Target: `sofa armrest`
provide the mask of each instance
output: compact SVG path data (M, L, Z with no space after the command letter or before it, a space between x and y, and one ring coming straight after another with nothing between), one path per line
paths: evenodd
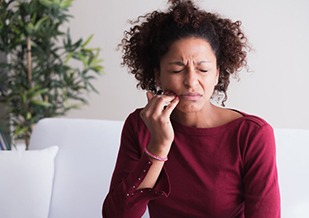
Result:
M277 157L279 180L281 195L281 205L282 217L287 218L305 218L309 217L308 209L309 205L309 166L309 129L275 129L275 134L277 150Z
M110 180L115 163L119 147L121 130L123 125L123 121L94 120L88 119L50 118L44 118L34 128L30 143L30 149L40 149L55 145L59 145L59 151L55 161L55 173L53 191L49 217L52 218L66 218L70 217L79 218L84 218L89 217L94 218L98 218L102 217L101 213L102 203L108 191Z

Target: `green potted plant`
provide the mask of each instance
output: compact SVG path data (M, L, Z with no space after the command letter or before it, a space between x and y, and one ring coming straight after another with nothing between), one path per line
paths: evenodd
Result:
M93 37L91 36L85 40L81 39L74 41L72 40L69 29L65 31L62 30L65 23L67 23L72 16L67 12L73 1L73 0L0 0L0 51L6 55L8 61L0 63L0 103L7 105L9 118L13 130L11 134L14 141L20 139L24 140L27 150L33 125L41 119L45 117L52 117L63 115L68 111L81 105L87 103L84 92L98 92L92 84L93 80L103 73L102 61L99 57L100 50L97 48L89 48L89 43Z

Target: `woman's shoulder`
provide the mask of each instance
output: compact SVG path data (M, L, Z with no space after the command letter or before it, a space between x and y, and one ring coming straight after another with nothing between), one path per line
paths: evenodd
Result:
M253 137L260 135L260 136L264 135L263 137L267 136L269 137L273 137L274 133L274 131L272 125L267 121L263 118L257 115L246 113L241 111L237 111L243 116L239 118L238 127L238 131L240 135L255 136Z
M142 109L143 108L136 108L134 111L130 112L126 119L127 120L134 120L136 121L141 119L140 117L140 113Z
M270 124L263 118L257 115L252 114L248 113L242 111L234 110L235 111L242 115L242 119L244 123L245 122L249 124L259 126L257 127L270 126Z
M255 134L259 132L264 132L270 134L272 134L273 130L271 125L263 118L259 116L235 109L227 108L221 108L221 113L224 124L220 126L219 126L222 131L233 134L235 133L235 131L239 134L244 135L248 135Z
M224 124L219 126L222 126L239 125L243 126L244 124L247 126L254 126L259 127L266 126L270 126L270 125L266 120L259 116L244 112L236 109L226 108L220 108L219 110L220 114L221 124Z
M130 113L129 114L126 119L125 122L125 126L130 126L130 128L138 129L141 128L145 127L144 123L141 118L140 115L140 111L141 113L142 108L138 108L136 109Z

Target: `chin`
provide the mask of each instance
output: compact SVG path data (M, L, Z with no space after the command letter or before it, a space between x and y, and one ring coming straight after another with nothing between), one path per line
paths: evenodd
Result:
M185 113L192 113L201 111L203 108L203 106L196 103L183 103L181 102L177 105L176 109L180 112Z

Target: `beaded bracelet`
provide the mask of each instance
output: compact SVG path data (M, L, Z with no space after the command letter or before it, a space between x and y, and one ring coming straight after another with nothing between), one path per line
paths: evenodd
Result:
M160 157L155 155L147 150L147 148L145 148L145 153L156 160L160 161L164 161L164 162L168 160L168 158L166 157Z

